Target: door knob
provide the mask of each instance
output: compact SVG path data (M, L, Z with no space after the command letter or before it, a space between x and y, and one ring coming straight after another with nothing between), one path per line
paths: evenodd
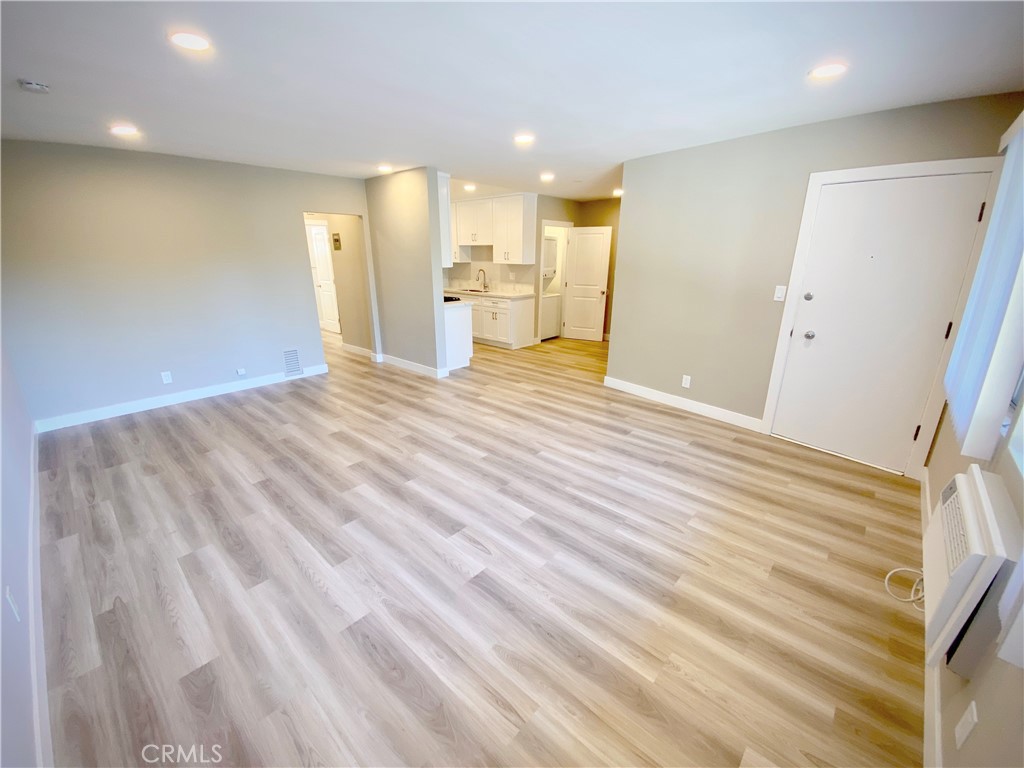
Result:
M813 293L809 292L806 292L803 297L806 301L810 301L814 298Z
M606 292L605 290L601 290L600 293L602 296L606 294Z
M816 335L814 331L808 331L804 333L804 338L810 340L814 339Z

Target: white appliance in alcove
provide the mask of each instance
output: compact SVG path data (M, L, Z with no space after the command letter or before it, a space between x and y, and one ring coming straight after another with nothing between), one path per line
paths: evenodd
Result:
M543 340L560 336L561 334L561 321L562 299L561 294L556 293L552 294L543 294L541 298L541 339Z
M542 244L541 274L542 278L550 278L554 277L557 269L558 241L556 237L551 235L545 235Z

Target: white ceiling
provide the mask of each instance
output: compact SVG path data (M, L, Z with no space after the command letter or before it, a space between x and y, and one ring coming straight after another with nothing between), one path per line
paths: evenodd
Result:
M382 161L399 168L433 165L464 179L581 199L607 197L620 180L621 163L630 158L811 122L907 105L1024 88L1024 6L1020 3L609 4L75 3L2 3L2 133L6 137L121 147L356 177L373 176ZM201 31L215 43L212 55L189 55L169 45L166 34L181 29ZM850 60L848 75L828 85L811 85L804 76L811 67L834 56ZM145 135L131 142L108 136L107 125L117 119L135 122ZM44 97L18 91L19 76L48 83L53 91ZM537 134L536 146L522 151L512 144L512 134L525 129ZM542 169L556 173L553 185L538 182Z

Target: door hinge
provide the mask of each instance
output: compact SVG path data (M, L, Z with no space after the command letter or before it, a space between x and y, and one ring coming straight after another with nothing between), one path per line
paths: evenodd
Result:
M948 340L950 336L953 325L953 321L949 321L949 322L946 329L944 338Z
M920 424L916 427L913 439L915 441L917 441L921 429L921 425Z
M986 202L983 201L980 208L977 221L980 222L982 221L984 213L986 206Z

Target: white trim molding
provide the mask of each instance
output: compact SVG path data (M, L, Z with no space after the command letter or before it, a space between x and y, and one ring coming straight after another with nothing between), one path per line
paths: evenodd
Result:
M697 401L684 398L630 382L606 376L604 380L604 385L610 388L689 412L746 429L758 432L762 432L762 419L738 413Z
M361 347L359 347L343 342L342 345L343 350L352 353L368 357L372 361L378 363L383 362L383 355Z
M446 378L449 374L448 368L434 368L386 354L382 356L382 362L405 370L437 379Z
M326 374L329 370L327 364L304 367L301 374L294 376L287 376L282 372L249 379L218 384L147 398L36 420L35 427L37 432L43 433L66 427L89 423L101 420L225 394L316 375Z
M929 768L942 768L943 764L941 710L941 677L943 665L925 666L924 675L924 726L923 749L923 765Z
M999 145L999 151L1001 154L1005 152L1010 142L1018 131L1024 130L1024 112L1022 112L1014 121L1001 137Z
M931 514L930 501L931 492L930 491L930 477L929 468L925 465L919 479L920 484L921 502L921 527L922 535L926 530L929 523Z
M812 233L821 191L826 185L929 176L983 173L992 173L986 197L986 210L992 210L1002 162L1000 157L985 157L954 160L934 161L820 172L810 174L788 288L779 329L773 365L762 420L765 433L771 434L779 399L800 295L810 256ZM917 480L922 477L925 461L937 428L945 398L942 380L952 349L953 333L945 344L921 418L921 432L902 473ZM966 270L964 284L957 302L953 318L954 330L959 328L971 282L969 278L974 274L988 222L987 216L978 230Z

